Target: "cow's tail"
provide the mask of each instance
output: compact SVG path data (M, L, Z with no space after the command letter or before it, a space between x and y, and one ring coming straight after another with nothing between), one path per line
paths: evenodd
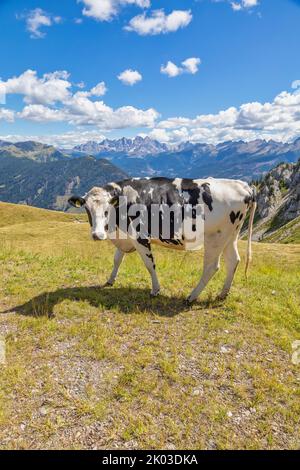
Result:
M252 186L252 192L250 206L250 212L248 228L248 235L247 254L245 271L245 275L247 279L247 274L250 263L252 260L252 239L253 225L255 213L257 207L256 196L256 188Z

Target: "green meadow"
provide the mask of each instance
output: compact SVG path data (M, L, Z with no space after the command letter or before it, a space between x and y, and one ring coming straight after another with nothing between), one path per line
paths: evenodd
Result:
M300 338L300 244L253 243L253 260L248 281L244 276L246 242L240 241L241 261L230 296L222 304L215 300L225 276L223 266L194 306L186 306L185 299L200 278L202 267L202 252L183 253L162 248L153 248L162 289L160 297L150 298L150 278L136 253L126 256L114 288L102 288L112 268L114 248L109 242L91 242L89 226L84 215L70 215L8 204L0 204L0 335L6 350L6 363L0 366L0 449L144 449L297 449L300 445L300 366L292 362L292 344Z

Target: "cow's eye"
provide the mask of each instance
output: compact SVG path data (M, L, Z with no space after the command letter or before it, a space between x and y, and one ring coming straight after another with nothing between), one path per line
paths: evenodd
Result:
M104 215L106 216L104 217L108 217L108 211L105 211Z

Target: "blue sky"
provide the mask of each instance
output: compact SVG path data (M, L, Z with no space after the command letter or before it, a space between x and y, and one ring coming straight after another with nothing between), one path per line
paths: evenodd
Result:
M0 91L7 96L0 106L0 137L5 138L38 138L46 142L69 146L86 140L148 134L161 140L171 142L190 140L214 143L229 139L273 138L277 140L292 140L300 135L300 27L300 1L294 0L85 0L65 0L58 2L47 0L0 0L0 50L1 56Z

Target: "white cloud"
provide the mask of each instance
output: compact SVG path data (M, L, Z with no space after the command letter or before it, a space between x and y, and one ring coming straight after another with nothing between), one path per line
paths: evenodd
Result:
M0 108L0 120L4 120L8 122L14 122L14 112L11 110L3 108Z
M165 129L155 128L149 134L149 135L152 139L160 141L165 143L170 141L170 136L166 130ZM143 135L144 137L146 136L144 135Z
M98 97L106 95L107 89L105 82L103 82L103 81L99 83L94 87L90 90L91 95L94 96L98 96Z
M177 31L178 29L183 28L189 25L192 20L192 14L190 10L176 10L172 11L169 15L165 14L164 9L156 10L151 12L150 16L147 16L145 12L132 18L129 23L125 28L125 29L129 31L133 31L141 35L151 35L164 34Z
M291 88L295 90L299 88L300 88L300 80L296 80L292 82Z
M200 58L198 58L192 57L187 59L182 62L180 67L175 64L171 61L168 61L166 65L162 65L160 70L162 74L166 74L170 77L175 77L184 73L192 74L196 74L198 72L199 66L201 62Z
M42 78L38 78L36 71L28 70L17 77L10 78L6 81L0 81L0 87L6 95L13 94L19 94L24 96L24 101L29 104L31 103L42 104L53 104L58 101L65 101L70 95L70 90L71 84L68 80L69 74L64 71L56 72L49 74L44 74Z
M57 24L61 22L62 18L58 16L55 16L45 11L40 8L35 9L30 11L26 14L19 17L21 19L25 19L27 32L30 32L30 37L36 39L45 37L45 32L40 30L41 28L48 27L52 26L53 24Z
M231 2L231 6L234 11L238 11L242 10L242 5L236 2Z
M143 110L130 106L123 106L115 109L96 98L105 92L106 88L104 82L100 82L89 90L80 89L71 83L68 72L55 72L38 77L36 71L26 71L18 77L11 78L4 82L0 82L0 89L9 94L23 94L25 105L21 111L17 112L0 106L0 118L12 123L16 119L24 119L38 123L59 122L81 128L80 132L88 132L105 133L110 130L135 128L139 130L144 127L149 128L150 135L165 142L178 142L187 140L214 144L228 140L237 140L272 139L282 141L290 141L300 136L300 95L299 91L300 81L296 80L292 83L294 92L283 91L270 102L263 103L257 102L244 103L239 107L231 107L214 114L200 114L194 118L177 116L159 121L159 114L155 109L151 108ZM192 73L195 68L189 62Z
M188 73L192 74L196 74L198 71L199 66L201 63L201 62L200 58L199 58L191 57L193 58L189 58L182 62L183 67L185 68Z
M131 5L135 5L141 8L147 8L151 6L150 0L80 0L85 6L83 10L83 15L94 18L99 21L110 21L118 14L119 10L122 6Z
M72 92L73 85L69 80L69 75L66 71L44 74L40 79L35 71L29 70L19 76L0 82L0 90L4 95L22 95L26 106L16 116L20 119L24 119L36 122L65 122L73 125L92 126L106 130L133 127L153 127L159 115L153 108L142 110L129 105L114 109L108 106L102 101L95 99L105 94L107 89L105 83L101 82L89 90L83 90L84 84L80 85L80 91ZM136 71L133 76L127 76L128 84L141 79ZM11 119L11 115L5 113L6 119Z
M231 1L231 6L234 11L239 11L243 9L250 9L259 5L259 0L240 0L239 2L235 1Z
M64 111L50 108L46 106L38 104L31 104L24 107L22 111L17 114L19 118L33 121L38 122L55 122L64 121L67 117Z
M63 148L68 149L72 148L76 145L85 143L90 140L102 141L107 137L102 134L97 130L91 130L85 131L81 129L60 134L38 135L4 135L0 135L0 140L15 143L13 142L32 141L37 141L48 145L52 145L59 148Z
M135 70L127 69L118 75L118 79L124 84L127 85L132 86L142 80L142 76L139 72Z
M182 69L183 68L179 67L171 61L168 61L166 65L162 65L160 71L161 69L161 73L164 74L168 75L170 77L175 77L181 74L182 73Z
M214 144L229 140L247 140L264 139L268 140L272 139L280 141L290 141L300 136L300 95L297 89L293 94L285 91L276 96L272 102L268 103L261 103L257 102L245 103L238 108L232 107L215 114L207 114L199 115L193 119L185 117L175 117L159 122L153 132L157 135L157 130L162 130L164 131L162 140L173 142L190 140L190 141Z
M259 1L257 0L242 0L242 4L244 7L245 8L251 8L258 5L259 3Z

